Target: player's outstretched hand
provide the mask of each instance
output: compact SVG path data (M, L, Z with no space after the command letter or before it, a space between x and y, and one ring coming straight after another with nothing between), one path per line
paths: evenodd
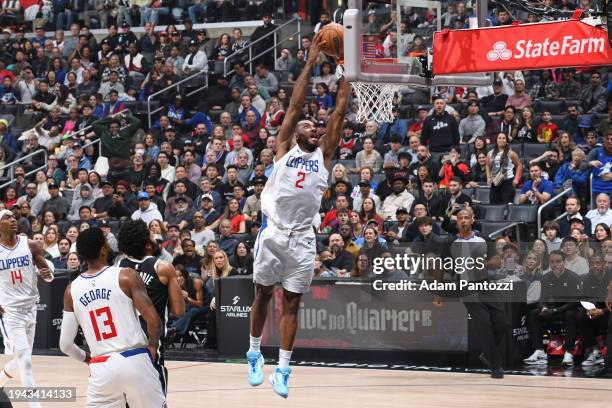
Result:
M39 271L40 276L47 282L51 282L54 278L54 276L52 272L49 268L40 268Z
M318 33L314 38L309 49L308 61L312 63L314 63L320 53L322 48L326 43L326 41L322 40L320 35Z

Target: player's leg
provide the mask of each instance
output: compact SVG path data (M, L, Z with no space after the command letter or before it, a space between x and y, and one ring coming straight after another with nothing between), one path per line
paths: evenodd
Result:
M6 327L5 321L1 315L0 318L0 329L2 332L4 347L5 351L4 352L5 355L11 355L14 357L6 363L3 369L0 373L0 388L2 388L6 383L15 378L18 374L18 367L16 359L13 353L13 347L11 341L13 333L9 335L8 331Z
M267 315L268 304L272 296L275 284L280 281L280 276L283 266L276 252L282 252L284 248L279 248L279 242L284 242L275 236L274 231L266 226L261 228L255 244L255 252L254 267L255 298L251 307L250 322L249 349L246 354L248 365L248 381L251 386L257 386L263 383L265 375L263 371L264 359L260 350L261 338Z
M249 366L248 378L249 382L252 386L257 386L263 383L265 375L263 371L264 359L261 353L260 347L261 343L263 328L265 324L267 316L268 305L273 293L274 286L264 286L260 284L255 284L255 299L251 307L250 324L249 349L247 353L247 358Z
M145 408L158 407L162 408L166 407L166 401L164 393L161 387L158 374L148 353L135 355L130 357L121 357L123 361L118 361L122 368L120 376L121 382L121 390L125 394L127 402L131 408Z
M507 337L510 326L503 304L495 302L487 302L486 305L489 310L490 322L493 330L494 342L493 356L491 359L491 364L492 374L498 378L503 377L503 371L504 363L503 359L504 351L504 341ZM499 370L496 372L492 371L494 370Z
M89 382L88 384L86 402L86 408L120 408L124 406L124 399L122 391L120 388L122 382L119 377L122 367L117 363L125 358L117 354L113 354L106 362L97 362L89 364L90 372Z
M36 387L36 382L33 375L32 368L32 353L31 345L33 341L32 314L28 312L24 313L4 313L2 323L5 331L11 345L12 354L18 370L22 387ZM39 408L40 404L37 402L29 402L30 408Z
M289 291L283 287L283 309L280 324L280 337L279 364L270 378L270 382L275 392L284 398L288 398L288 381L291 371L289 365L298 326L297 317L302 294Z
M464 299L464 304L469 314L474 326L474 331L478 333L476 340L479 341L478 348L482 353L480 359L484 363L492 370L492 377L495 373L495 378L499 378L500 372L501 364L496 352L495 341L495 337L490 312L483 302L482 303L476 296ZM503 377L503 369L501 375Z

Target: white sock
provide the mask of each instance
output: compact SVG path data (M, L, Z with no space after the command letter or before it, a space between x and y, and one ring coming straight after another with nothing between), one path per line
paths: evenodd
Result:
M283 369L285 368L289 368L290 358L291 360L292 351L282 350L284 349L279 349L279 368Z
M249 336L250 340L250 346L248 351L251 352L260 352L260 348L261 342L262 337L257 337Z

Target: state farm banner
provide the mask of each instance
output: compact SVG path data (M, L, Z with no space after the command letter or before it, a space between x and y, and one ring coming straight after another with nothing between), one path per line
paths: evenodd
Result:
M612 50L608 44L607 32L580 21L572 19L566 21L508 26L466 30L444 30L434 34L433 63L433 75L518 70L530 70L550 68L612 65Z

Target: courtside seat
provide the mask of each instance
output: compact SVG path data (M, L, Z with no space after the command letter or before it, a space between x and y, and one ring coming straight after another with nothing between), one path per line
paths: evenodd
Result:
M479 205L477 213L478 213L478 219L488 221L492 221L496 222L505 220L505 214L507 209L507 205L503 204L486 204L484 205Z

